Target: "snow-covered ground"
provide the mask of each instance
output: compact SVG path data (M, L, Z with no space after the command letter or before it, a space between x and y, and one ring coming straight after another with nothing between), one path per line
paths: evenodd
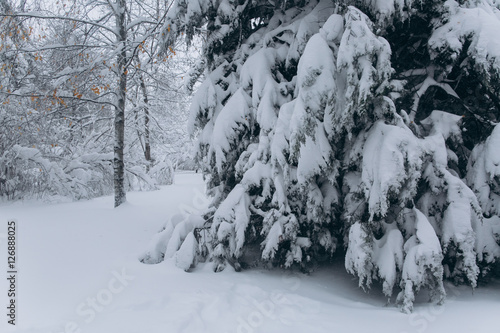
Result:
M17 326L7 325L7 279L2 277L0 285L2 315L1 332L52 333L84 333L235 332L241 333L260 332L395 332L399 333L448 332L500 332L500 281L495 281L472 292L469 288L446 284L448 299L442 307L426 304L424 292L418 297L413 315L404 315L393 305L386 306L386 300L376 285L368 295L358 288L356 279L346 273L342 261L328 269L322 268L310 275L278 270L248 270L236 274L229 265L222 273L212 273L211 264L201 264L190 274L176 268L172 260L156 265L141 264L138 259L152 237L163 225L169 216L179 213L181 209L198 208L203 201L199 197L204 185L199 174L177 174L175 185L163 187L160 191L128 193L128 204L113 210L113 197L106 197L88 201L61 204L19 203L0 205L0 269L6 276L6 241L7 221L14 218L18 224L18 302Z

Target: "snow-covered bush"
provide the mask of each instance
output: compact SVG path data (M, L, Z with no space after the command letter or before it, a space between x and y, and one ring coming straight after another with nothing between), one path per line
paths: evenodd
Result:
M164 159L155 164L149 171L148 174L155 180L156 184L161 185L168 185L173 184L174 180L174 169L169 159L165 157Z
M66 156L59 147L55 147L48 154L37 148L29 148L18 145L14 145L11 149L5 152L0 158L0 197L10 200L26 199L30 198L45 199L60 197L72 200L87 199L112 193L113 185L113 153L84 153L80 155ZM147 173L145 165L134 165L130 163L126 164L126 182L128 190L151 190L156 189L158 185L169 185L173 183L174 171L169 159L165 157L164 161L155 164Z
M112 181L112 154L86 154L73 159L67 159L60 156L56 159L47 157L38 148L30 148L14 145L12 149L6 152L0 158L0 194L8 199L43 198L58 196L69 198L75 200L83 198L88 198L110 193Z
M202 217L195 215L188 215L178 214L169 219L165 226L151 241L146 251L140 256L141 262L149 264L155 264L160 262L167 258L171 258L175 256L177 266L187 271L193 265L197 259L197 254L204 251L198 242L194 235L195 230L204 226L205 221Z
M212 212L205 215L210 237L192 239L189 229L171 239L165 231L153 248L162 248L174 241L176 250L206 246L208 253L181 254L179 258L207 257L213 259L217 271L227 262L239 267L257 259L250 255L258 248L258 261L287 267L296 266L306 270L310 263L330 259L342 246L346 251L345 264L347 271L358 276L360 287L369 288L373 280L381 280L384 294L390 298L395 288L399 289L397 300L403 311L411 311L416 292L423 288L429 288L433 300L441 304L445 296L443 278L450 278L476 287L477 281L500 256L499 238L498 157L492 152L497 143L499 114L498 101L500 48L494 32L500 23L500 9L486 0L470 1L275 1L274 7L264 0L243 2L201 0L197 1L178 0L172 9L165 41L167 46L182 31L189 35L206 24L209 34L204 46L207 70L205 80L196 93L191 108L190 131L198 137L198 155L212 200Z

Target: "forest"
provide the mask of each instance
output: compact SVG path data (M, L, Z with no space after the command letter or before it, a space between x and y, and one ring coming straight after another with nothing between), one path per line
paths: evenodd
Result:
M155 1L142 1L109 3L98 1L42 1L14 3L1 1L1 94L2 101L0 143L0 195L10 201L28 197L41 199L58 196L75 200L91 198L117 192L116 206L123 202L126 190L154 189L159 185L171 183L173 170L178 166L192 168L188 151L193 148L184 126L187 116L187 94L183 90L184 85L183 75L197 59L196 49L188 50L179 43L161 52L160 37L170 3Z
M20 201L73 202L112 196L115 209L128 209L127 194L150 190L152 196L176 184L175 175L202 176L207 204L201 209L187 209L180 216L174 213L183 203L166 212L161 227L150 233L138 259L143 270L167 262L195 276L209 266L215 280L229 271L244 275L257 271L299 272L305 279L328 270L347 272L365 293L377 288L388 302L404 313L412 314L423 293L434 305L443 305L453 288L497 290L500 277L500 70L500 2L496 0L160 0L126 0L24 1L0 0L0 201L6 206ZM257 330L249 319L244 331ZM164 201L174 201L175 194L169 194Z

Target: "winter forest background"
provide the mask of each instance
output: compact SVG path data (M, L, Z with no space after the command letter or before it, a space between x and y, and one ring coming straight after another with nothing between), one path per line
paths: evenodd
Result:
M446 299L445 281L474 288L499 276L500 240L500 42L500 2L496 0L358 0L284 1L272 0L82 1L1 1L0 85L0 195L3 201L89 199L114 193L114 206L123 205L126 191L149 190L173 183L175 170L202 170L210 203L203 212L169 220L140 257L141 262L154 265L171 258L179 268L189 271L208 261L215 271L276 267L311 273L341 258L346 269L367 292L373 284L406 313L412 312L417 294L425 289L434 303L442 304Z

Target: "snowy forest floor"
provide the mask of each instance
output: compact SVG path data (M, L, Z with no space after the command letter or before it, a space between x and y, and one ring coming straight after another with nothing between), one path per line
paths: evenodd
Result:
M347 274L341 262L327 268L321 268L310 275L287 271L254 269L236 273L230 266L220 273L213 273L211 263L201 264L190 274L176 268L171 260L155 265L146 265L139 262L138 257L169 216L179 212L181 205L190 206L203 186L200 174L176 174L175 185L162 187L160 191L128 193L128 204L113 210L113 197L105 197L87 201L57 204L27 203L0 204L1 270L6 273L6 232L8 219L16 219L18 224L18 276L17 319L16 326L8 325L6 315L2 313L1 331L31 333L100 333L215 332L219 333L234 332L372 332L396 333L431 332L500 332L498 315L500 311L500 281L495 281L472 292L470 288L446 284L448 299L444 305L436 306L426 303L425 293L419 294L413 315L405 315L392 305L385 306L386 300L377 285L366 295L357 285L357 279ZM2 310L6 312L8 281L2 277L0 284Z

